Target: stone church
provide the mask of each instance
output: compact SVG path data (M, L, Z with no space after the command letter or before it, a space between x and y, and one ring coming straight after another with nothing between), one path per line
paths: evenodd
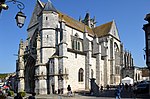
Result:
M83 19L76 20L65 14L57 10L50 1L44 3L39 0L37 0L29 25L27 29L28 35L27 39L25 41L21 40L19 46L17 63L16 64L16 69L17 81L18 85L17 87L18 91L35 92L38 94L48 94L55 93L58 89L65 93L67 92L67 86L70 85L72 90L73 91L90 90L91 86L90 85L90 78L96 78L95 83L99 86L106 86L107 84L111 85L115 85L120 83L121 75L121 70L123 63L123 45L120 40L117 28L114 20L98 26L96 26L96 18L91 18L88 12Z

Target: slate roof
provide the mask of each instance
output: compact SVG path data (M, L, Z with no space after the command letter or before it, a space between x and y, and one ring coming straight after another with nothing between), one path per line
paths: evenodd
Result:
M93 30L94 32L97 36L97 37L101 37L107 35L110 31L113 21L107 23L94 28Z
M103 24L94 28L91 28L86 25L85 24L74 19L70 17L69 16L62 13L56 10L50 1L49 0L46 4L42 3L44 7L43 10L46 11L54 11L58 13L59 14L59 18L65 21L66 25L67 25L84 33L85 31L85 27L87 31L90 36L95 36L95 34L97 38L98 37L106 36L110 31L113 21Z
M66 22L66 26L67 25L78 30L82 32L86 32L85 29L86 27L87 32L88 30L89 35L94 36L94 34L93 30L86 25L68 16L59 12L59 18L64 20Z
M50 1L48 1L45 5L43 11L52 11L57 12L57 11Z
M84 24L66 15L61 13L59 13L59 17L65 20L65 21L67 25L80 31L85 32L85 27L89 35L94 36L96 35L96 37L100 37L108 35L108 34L110 31L113 21L107 23L94 28L91 28Z

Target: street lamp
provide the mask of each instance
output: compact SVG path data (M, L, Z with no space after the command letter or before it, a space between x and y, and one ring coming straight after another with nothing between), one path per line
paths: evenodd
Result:
M22 28L24 24L26 17L23 12L19 11L21 12L18 12L15 18L17 23L17 26L20 28Z
M0 3L0 14L2 10L2 9L7 10L9 8L7 4L6 6L6 3L13 2L13 4L17 4L18 9L20 9L20 10L17 14L15 18L17 23L17 26L20 28L22 28L24 24L26 17L24 13L22 11L25 7L25 6L22 2L15 0L8 0L10 1L1 0Z

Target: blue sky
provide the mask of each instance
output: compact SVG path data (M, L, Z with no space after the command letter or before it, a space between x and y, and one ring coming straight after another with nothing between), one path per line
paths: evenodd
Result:
M96 17L97 22L97 26L108 22L113 20L114 19L116 23L121 41L124 45L125 49L131 52L134 59L134 65L142 67L145 66L144 53L143 49L145 46L145 35L143 29L142 31L143 24L144 24L148 23L144 20L145 15L150 12L150 0L51 0L56 9L64 13L77 20L78 20L80 15L83 19L87 11L88 12L89 12L91 17ZM14 19L16 14L19 10L16 5L12 3L8 3L9 7L9 10L5 11L3 10L1 14L0 15L0 46L1 44L0 51L0 73L6 73L15 72L16 66L16 61L17 57L15 54L19 53L18 52L19 43L21 39L25 40L27 37L27 27L29 23L32 13L33 10L36 3L36 0L19 0L22 1L25 5L25 9L22 11L26 14L27 18L24 27L20 29L16 25L15 19ZM47 0L40 0L43 2L47 2Z

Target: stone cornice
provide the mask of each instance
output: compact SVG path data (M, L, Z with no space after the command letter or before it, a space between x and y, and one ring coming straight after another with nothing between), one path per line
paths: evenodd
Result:
M35 65L36 67L41 66L47 66L47 63L43 64L44 63L39 63Z
M68 52L72 52L77 54L86 55L86 52L75 50L68 48L67 49Z
M69 45L65 42L61 42L57 45L61 45L64 44Z
M56 30L56 28L43 28L39 30L39 31L51 29L52 30Z
M55 55L51 57L48 59L59 58L69 58L66 56L59 56Z
M46 48L55 48L57 47L45 46L43 47L42 47L39 49Z

